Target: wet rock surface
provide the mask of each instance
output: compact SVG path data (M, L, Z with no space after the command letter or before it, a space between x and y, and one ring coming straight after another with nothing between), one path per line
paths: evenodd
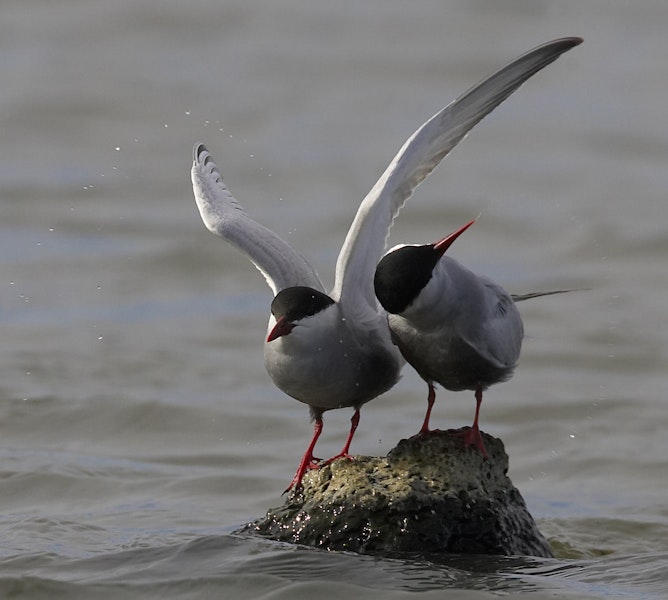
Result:
M365 554L400 555L456 553L552 557L549 545L540 533L520 494L507 476L508 458L501 440L482 433L490 459L485 458L476 450L464 447L461 439L448 432L433 432L402 441L384 457L357 456L354 460L339 460L318 470L310 471L303 479L303 491L291 493L282 507L269 510L264 518L249 524L239 532L259 534L276 540L334 550L347 550Z

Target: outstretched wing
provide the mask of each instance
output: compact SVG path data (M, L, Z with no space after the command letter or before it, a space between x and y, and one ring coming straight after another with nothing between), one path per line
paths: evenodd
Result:
M582 42L579 37L559 39L542 45L518 58L469 90L426 122L408 139L361 204L345 240L337 261L335 284L332 294L333 298L352 308L375 307L376 303L373 287L373 273L383 253L391 225L400 209L416 188L439 163L466 135L474 126L534 74L558 58L561 54Z
M282 289L299 285L325 291L315 271L303 257L287 243L269 229L251 219L227 188L218 169L206 147L202 143L194 146L194 159L191 174L195 199L205 226L212 232L221 237L247 255L264 276L275 294Z

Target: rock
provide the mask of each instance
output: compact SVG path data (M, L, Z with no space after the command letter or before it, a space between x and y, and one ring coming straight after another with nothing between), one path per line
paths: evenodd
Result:
M341 459L320 469L309 471L304 478L302 491L291 493L282 507L269 510L265 517L242 528L243 533L254 532L272 539L332 550L344 550L367 554L390 555L461 553L552 557L550 547L539 531L520 494L507 476L508 458L501 440L483 433L489 459L484 458L476 449L465 448L461 439L448 432L432 433L403 440L384 457L357 456L354 460Z

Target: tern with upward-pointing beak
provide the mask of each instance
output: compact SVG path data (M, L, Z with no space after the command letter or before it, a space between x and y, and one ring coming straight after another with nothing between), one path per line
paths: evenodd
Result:
M479 429L478 422L483 390L495 383L506 380L511 376L519 357L523 335L523 323L512 298L504 289L487 278L476 275L445 254L456 238L472 225L472 221L434 244L420 245L399 245L386 254L377 267L374 282L377 297L389 314L388 321L394 339L406 359L427 383L429 389L427 410L420 434L429 433L429 421L435 398L434 381L453 391L475 389L476 411L472 427L464 434L465 443L477 447L483 455L487 455Z
M319 466L312 452L323 427L322 416L326 410L347 407L355 408L350 431L341 453L334 458L347 457L351 441L358 423L360 407L392 387L398 379L403 362L399 351L391 340L385 312L376 299L373 283L375 269L384 252L386 239L395 216L416 187L463 138L471 128L534 74L582 41L578 38L564 38L540 46L520 57L474 87L422 125L406 142L361 204L349 230L337 260L334 289L327 295L314 270L302 256L274 233L250 218L227 188L207 149L201 144L195 145L192 179L195 198L205 226L245 253L263 274L274 293L264 351L266 368L276 385L287 394L308 405L315 423L314 434L288 489L299 487L306 470Z
M476 447L483 455L488 456L479 429L479 414L484 389L492 385L510 379L519 357L523 336L523 323L515 302L541 296L564 293L572 290L559 290L513 295L486 277L474 274L445 253L455 240L476 221L472 221L433 244L419 245L401 244L391 249L378 264L374 278L374 286L378 300L388 313L388 322L393 338L405 358L428 384L428 407L419 434L428 434L430 418L435 398L434 381L451 391L475 390L476 406L473 424L466 432L453 434L462 436L466 445Z

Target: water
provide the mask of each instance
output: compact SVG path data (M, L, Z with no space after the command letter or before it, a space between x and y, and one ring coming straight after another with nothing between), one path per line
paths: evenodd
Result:
M30 598L194 598L407 597L483 599L506 595L539 598L665 598L668 555L666 371L665 256L668 250L666 80L668 4L661 0L566 2L357 2L344 6L295 0L272 2L5 1L0 31L0 194L0 596ZM582 35L586 41L533 79L480 126L419 190L398 219L391 241L433 241L483 211L475 227L458 241L453 256L518 293L566 286L590 290L522 304L528 338L514 379L489 391L481 416L483 428L504 440L512 462L510 474L558 554L555 560L459 557L397 561L302 549L231 535L236 528L278 503L311 433L305 407L276 391L262 367L261 345L271 293L247 260L204 230L194 205L189 178L192 144L207 143L231 188L252 214L298 246L331 284L336 255L357 205L405 138L426 118L478 80L533 45L564 35ZM365 407L353 451L380 455L418 428L425 406L426 386L408 370L394 390ZM462 426L473 417L472 395L440 392L432 420L437 427ZM350 413L327 413L320 453L334 455L343 441Z

